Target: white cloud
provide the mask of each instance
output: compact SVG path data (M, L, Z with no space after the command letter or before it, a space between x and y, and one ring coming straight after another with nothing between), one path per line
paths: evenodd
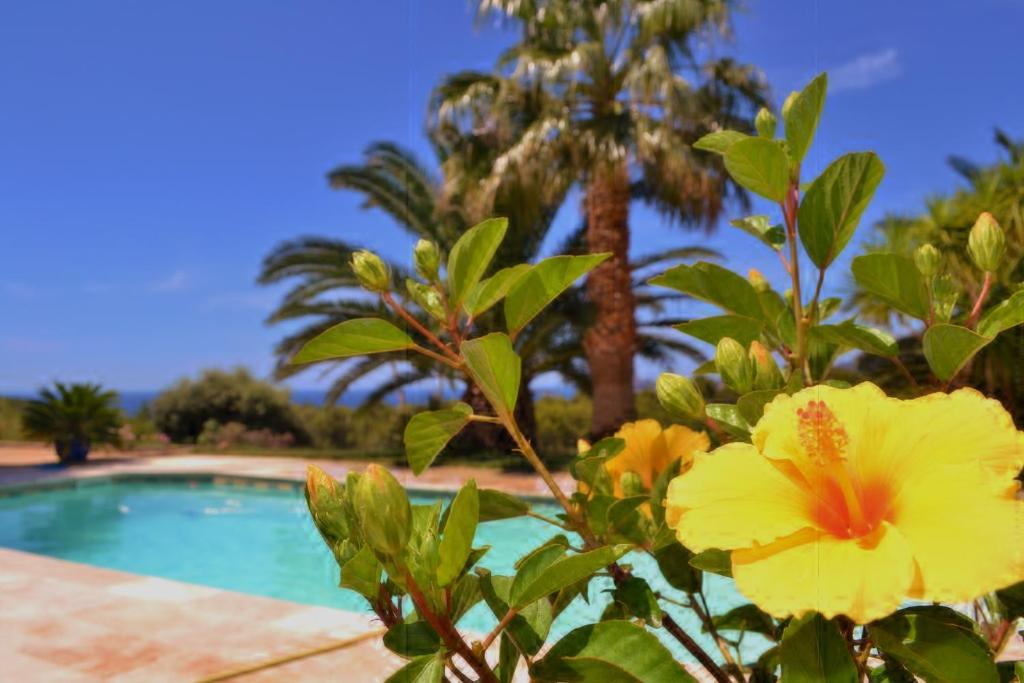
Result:
M184 290L191 286L193 279L192 275L188 272L178 270L167 277L153 283L151 289L158 292L172 292Z
M903 67L899 59L899 52L894 48L887 48L882 50L861 55L852 60L830 70L829 75L829 89L832 93L844 91L866 89L883 82L898 78L903 72Z

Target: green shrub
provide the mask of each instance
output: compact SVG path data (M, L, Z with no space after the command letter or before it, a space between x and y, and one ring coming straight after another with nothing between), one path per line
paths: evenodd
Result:
M273 385L256 379L245 369L239 368L231 371L217 370L205 370L196 381L185 378L157 396L151 406L153 420L157 428L175 442L196 443L208 420L213 420L220 424L238 423L248 430L267 430L275 434L291 434L296 443L307 443L310 439L289 400L288 392Z
M59 459L62 463L84 462L93 447L101 445L121 445L119 430L123 421L122 415L116 407L117 394L94 384L65 384L58 382L51 388L42 389L38 398L28 402L22 417L23 432L29 437L53 443Z
M575 454L577 449L577 440L588 431L591 419L592 405L589 397L579 395L570 399L559 396L544 396L538 399L535 407L537 426L537 440L540 453L547 457Z
M0 440L20 440L24 438L21 425L22 421L22 416L25 406L25 401L18 399L0 397Z

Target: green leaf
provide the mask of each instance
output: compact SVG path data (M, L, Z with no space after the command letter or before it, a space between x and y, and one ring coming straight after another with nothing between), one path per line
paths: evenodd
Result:
M450 251L447 266L447 274L450 304L454 307L460 306L484 275L505 235L508 225L507 218L491 218L480 223L466 231L457 241Z
M731 560L731 554L727 551L716 549L708 549L691 557L689 563L691 566L700 570L728 577L732 577Z
M411 622L401 622L391 627L383 637L383 643L388 649L397 654L406 657L414 657L436 653L441 645L439 636L426 621L413 621Z
M814 78L799 94L787 101L787 106L783 108L783 114L786 140L790 155L796 163L802 161L812 142L824 104L827 87L827 76L823 73Z
M725 337L733 338L745 347L749 347L751 342L760 338L764 323L757 319L738 315L725 315L693 320L673 326L677 330L713 345L717 345L720 340Z
M889 253L874 253L858 256L852 260L851 270L857 283L861 288L883 300L894 308L921 320L928 319L929 308L927 288L923 277L911 258L902 255Z
M438 583L442 588L455 580L461 573L470 554L479 516L479 502L475 481L470 478L460 490L453 500L449 509L439 548L440 561L437 574Z
M646 624L659 628L662 622L663 612L654 593L647 582L642 578L631 576L624 581L616 585L613 594L613 600L625 607L629 614L636 618L643 620Z
M728 311L744 317L759 319L763 319L763 309L757 292L746 279L726 268L707 262L701 262L691 265L684 264L673 267L661 275L650 280L650 284L670 288L706 302L714 304Z
M899 350L897 343L894 337L886 332L866 326L859 325L850 320L837 325L820 325L811 328L811 336L822 341L845 347L856 349L877 355L888 357L896 356Z
M750 425L755 425L763 414L765 406L769 403L782 392L778 390L758 390L743 395L737 400L736 407L741 417Z
M758 239L773 249L780 250L786 241L785 229L780 225L773 225L767 215L754 215L744 218L731 220L730 225L738 228Z
M480 489L478 493L479 501L479 522L485 522L506 519L525 515L530 509L530 505L524 501L512 495L493 489Z
M414 473L418 475L427 469L444 448L463 428L470 420L472 409L469 405L459 402L448 409L418 413L409 420L404 431L403 439L409 464Z
M929 327L923 338L923 353L936 377L943 381L947 381L956 375L971 358L992 340L964 327L951 324L942 323Z
M413 339L400 329L387 321L375 318L359 318L345 321L333 326L307 342L291 360L291 364L300 364L329 359L349 357L377 353L407 350L415 346Z
M382 570L382 565L368 546L363 546L358 552L341 567L341 574L340 587L356 591L371 602L377 599L380 589Z
M761 610L753 604L742 604L721 615L713 617L713 624L718 631L736 631L760 633L772 639L776 637L776 628L771 616Z
M780 203L784 201L789 184L789 162L786 151L777 141L761 138L749 138L733 143L725 152L725 165L731 177L738 183L749 190L770 200Z
M532 267L527 264L521 264L500 270L491 277L480 281L468 294L463 304L465 310L471 317L476 317L492 307L507 295L511 288L515 286Z
M552 682L592 682L605 681L619 683L676 683L695 680L656 637L643 627L621 620L612 620L589 625L573 630L552 647L545 656L530 668L531 680L543 683Z
M501 333L493 333L482 337L465 342L461 346L461 352L470 373L492 406L499 415L509 416L515 408L521 376L521 360L514 350L508 336Z
M965 681L981 683L997 683L999 679L997 670L985 641L975 632L973 622L961 614L947 607L933 606L908 607L886 618L869 625L868 630L872 640L881 651L903 665L912 673L932 683L951 683Z
M700 590L702 583L702 576L701 571L689 564L694 555L677 541L673 541L655 552L655 558L665 580L673 587L686 592L696 592Z
M539 313L580 278L609 257L609 253L578 256L555 256L543 260L531 268L511 289L505 299L504 308L506 323L510 334L516 334Z
M728 130L722 130L710 133L703 136L692 145L694 149L702 150L724 155L725 153L732 145L741 140L747 139L749 136L740 132Z
M707 415L716 421L723 428L732 435L742 439L749 440L752 427L742 416L737 406L730 404L710 403L706 405L706 411Z
M839 255L853 235L863 212L871 200L884 174L884 165L873 152L862 152L843 155L837 159L813 182L800 204L798 220L800 238L810 259L820 268L825 268Z
M520 653L514 642L508 634L503 632L500 638L498 667L494 670L499 682L500 683L512 683L520 657Z
M433 654L414 658L407 663L398 671L386 679L385 683L439 683L443 680L444 666L444 658L439 654Z
M825 680L831 683L858 683L859 677L856 665L837 626L817 613L811 613L799 619L794 619L785 629L780 647L780 657L782 668L782 679L788 683L818 683Z
M1009 621L1024 616L1024 582L1021 582L995 592L1005 611L1004 615Z
M1024 290L1015 293L1007 299L990 309L983 315L978 324L977 330L982 336L993 337L1006 330L1024 323Z
M524 607L584 578L616 561L630 550L632 546L624 545L606 546L584 553L563 557L553 562L541 573L528 581L518 581L518 575L511 594L512 606L519 608Z
M540 600L518 611L506 630L520 650L532 656L544 645L553 620L552 606L548 601ZM486 602L496 619L502 619L509 611L509 597L513 578L505 576L492 576L487 570L477 569L480 576L480 588Z

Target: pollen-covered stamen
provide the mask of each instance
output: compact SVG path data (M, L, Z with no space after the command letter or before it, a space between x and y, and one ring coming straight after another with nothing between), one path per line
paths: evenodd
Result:
M845 459L845 452L849 441L848 434L824 401L811 401L802 409L797 409L798 421L798 430L800 441L807 455L820 467L832 462L838 462Z

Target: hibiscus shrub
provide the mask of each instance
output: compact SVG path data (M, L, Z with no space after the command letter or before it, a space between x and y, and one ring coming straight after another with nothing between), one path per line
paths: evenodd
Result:
M576 490L564 491L519 428L514 414L521 376L516 334L570 285L606 259L608 255L558 256L484 276L507 228L496 218L468 230L448 255L443 273L437 247L424 241L414 248L415 275L401 298L391 290L393 279L379 257L362 251L351 264L362 285L379 297L396 321L352 318L326 331L298 352L294 363L328 362L375 353L422 354L479 386L492 409L484 415L461 403L411 417L403 437L409 464L417 476L472 421L502 425L562 509L557 518L534 510L530 502L467 482L449 505L414 505L389 471L375 465L340 482L311 467L306 496L313 519L340 566L341 587L360 593L387 629L384 645L409 661L391 680L508 682L523 668L534 681L686 681L697 675L719 681L977 681L1024 680L1024 663L1010 661L1024 603L1024 506L1016 477L1024 464L1024 437L998 402L958 385L973 355L1006 329L1024 323L1024 291L1004 301L988 301L990 277L1004 257L1002 232L995 218L983 213L970 233L969 255L985 275L979 292L958 292L943 279L937 251L926 245L912 255L874 253L853 258L852 273L860 287L915 321L933 377L912 396L889 397L870 382L853 386L829 377L837 358L851 350L885 357L904 373L892 335L839 316L843 301L820 296L826 275L846 246L883 175L883 165L871 151L842 155L804 187L800 164L812 142L825 98L824 74L785 100L780 138L775 115L764 109L757 118L757 136L723 130L703 137L693 147L720 155L735 182L778 205L781 224L764 214L732 221L780 255L792 290L779 294L755 271L747 279L711 262L676 266L651 281L722 309L719 315L680 324L679 331L716 346L715 358L696 372L715 374L739 397L734 403L706 403L694 379L666 372L657 382L658 398L671 415L701 430L642 420L593 445L583 442L571 468ZM473 546L477 525L528 514L551 524L552 538L524 552L513 576L498 576L477 565L488 548ZM547 644L552 622L575 600L604 600L604 614ZM460 618L481 601L493 614L495 627L487 634L461 631ZM473 337L473 320L500 303L508 332ZM810 297L802 287L801 269L814 268ZM715 599L721 590L740 593L748 603Z

